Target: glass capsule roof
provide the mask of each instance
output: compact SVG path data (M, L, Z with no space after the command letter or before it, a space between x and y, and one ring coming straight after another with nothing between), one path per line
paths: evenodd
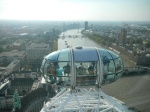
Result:
M76 47L72 49L73 57L74 57L74 61L78 62L91 61L97 61L99 60L97 50L97 48L91 47L87 48L89 47ZM48 60L51 61L70 61L70 58L71 52L70 48L66 48L66 49L59 50L51 53L44 58ZM103 60L106 60L106 56L107 58L107 59L111 60L119 58L119 57L120 56L115 53L111 51L105 49L99 48L98 50L100 54L103 58Z

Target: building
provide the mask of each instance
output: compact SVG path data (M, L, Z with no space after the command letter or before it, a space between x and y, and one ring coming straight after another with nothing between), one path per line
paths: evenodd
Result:
M32 92L34 90L38 89L39 85L38 81L38 77L39 75L37 73L33 72L25 73L27 72L23 73L19 73L15 72L11 75L11 79L10 77L5 79L6 81L3 82L0 86L0 111L4 111L9 112L12 110L13 106L13 95L16 90L17 90L20 98L24 98L22 97L27 94ZM32 90L31 90L33 87L34 85L34 89ZM29 99L32 100L32 98ZM42 101L41 103L43 103Z
M50 53L51 51L51 50L48 44L42 43L41 44L29 43L26 48L27 54L27 59L29 64L34 66L38 68L39 68L42 62L44 56Z
M93 32L93 24L91 24L91 29Z
M7 80L7 81L2 83L0 86L0 111L7 111L5 112L9 111L8 112L12 109L13 104L13 100L12 95L8 95L8 90L10 83L11 82Z
M88 21L85 21L85 31L88 30Z
M121 40L122 46L125 46L126 42L127 30L124 28L122 28L121 31Z
M0 67L0 81L4 79L4 74L6 71L6 67ZM1 82L0 86L2 84Z
M18 98L20 98L20 101L21 107L19 111L22 112L39 112L43 106L44 102L44 101L48 100L49 96L51 98L56 94L54 90L52 88L50 84L44 83L40 80L43 78L39 77L39 74L35 72L31 72L27 73L28 72L20 73L16 73L18 72L14 73L13 73L12 77L6 82L1 85L0 86L0 111L3 111L8 112L12 111L12 110L14 106L16 107L18 106L13 104L17 101L15 100L14 99L15 92L17 89Z
M141 55L139 54L135 56L135 61L137 65L148 66L150 66L150 62L149 64L150 60L150 56L146 55Z
M25 51L26 49L25 44L26 43L22 41L18 41L18 40L14 42L11 48L12 50Z
M13 97L11 96L0 95L0 111L3 112L10 112L12 110L13 104Z
M9 52L4 52L0 53L0 65L2 66L6 66L11 63L14 59L16 59L20 60L20 63L23 64L26 60L26 53L27 52L23 51L14 50Z
M19 71L20 67L20 60L16 59L15 59L6 67L1 67L0 70L0 81L6 81L10 75L11 73L15 71ZM7 79L6 78L7 76Z
M14 72L15 71L19 71L20 67L20 60L16 59L15 59L6 67L6 71L8 74Z

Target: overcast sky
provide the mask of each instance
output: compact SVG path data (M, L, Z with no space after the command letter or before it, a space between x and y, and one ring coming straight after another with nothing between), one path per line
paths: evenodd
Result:
M28 20L53 20L58 21L56 20L62 21L66 20L66 21L70 20L74 20L78 21L81 20L86 21L84 20L91 21L95 21L93 20L100 21L150 21L150 0L0 0L0 19L7 19Z

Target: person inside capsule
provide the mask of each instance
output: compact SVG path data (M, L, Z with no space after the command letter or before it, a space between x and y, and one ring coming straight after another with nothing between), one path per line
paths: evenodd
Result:
M84 66L83 67L83 63L79 63L81 64L77 65L77 69L75 70L77 70L77 74L80 75L85 75L86 74L86 70Z
M76 69L77 79L76 77L77 81L77 85L95 85L96 83L96 77L97 77L96 73L95 62L76 62Z
M93 74L94 75L96 71L95 68L95 63L93 61L90 66L88 68L88 72L89 74Z
M56 68L53 63L49 62L49 65L47 67L47 73L54 75L56 75Z
M70 72L70 67L69 63L66 63L68 64L63 67L64 72L64 76L65 75L69 76Z

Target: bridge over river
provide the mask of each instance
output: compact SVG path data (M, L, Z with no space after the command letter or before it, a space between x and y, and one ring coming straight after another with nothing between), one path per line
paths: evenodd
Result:
M148 67L125 67L124 70L124 74L141 74L149 72L150 70Z

